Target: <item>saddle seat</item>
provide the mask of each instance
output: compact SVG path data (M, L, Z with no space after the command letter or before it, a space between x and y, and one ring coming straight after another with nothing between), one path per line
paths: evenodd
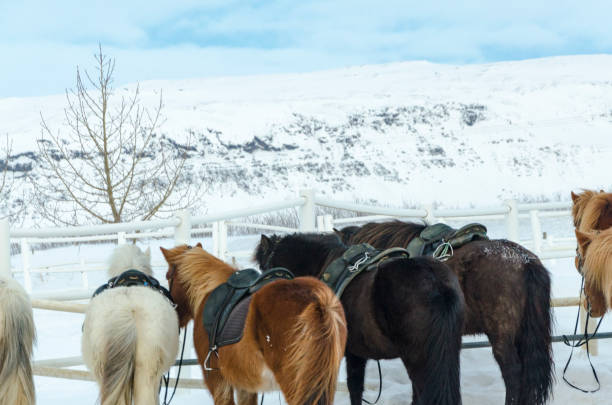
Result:
M411 257L422 256L433 256L437 248L444 244L448 244L454 249L459 248L475 240L486 240L488 239L486 226L478 223L470 223L458 229L453 228L443 223L439 223L425 227L418 236L411 240L406 248Z
M283 268L273 268L262 273L257 270L250 268L237 271L231 275L227 282L222 284L213 290L206 302L203 313L203 323L209 337L209 349L214 352L219 347L239 342L243 335L245 322L252 295L265 285L280 279L290 280L294 278L293 274L288 270Z

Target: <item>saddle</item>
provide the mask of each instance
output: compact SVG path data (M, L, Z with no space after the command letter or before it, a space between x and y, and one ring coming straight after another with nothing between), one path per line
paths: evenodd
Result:
M486 226L478 223L471 223L458 229L455 229L443 223L439 223L425 227L418 236L411 240L406 249L407 249L411 257L422 256L433 256L437 258L442 258L451 256L446 251L450 248L455 249L475 240L486 240L488 239Z
M206 302L203 313L203 323L209 337L209 352L216 352L219 347L235 343L241 340L249 305L253 294L268 283L281 279L290 280L294 278L293 274L288 270L283 268L274 268L261 273L257 270L251 268L238 271L232 274L226 283L222 284L213 290Z
M365 243L350 246L343 255L330 263L325 270L322 276L322 281L330 287L335 293L340 298L347 285L359 274L364 271L369 271L375 269L383 262L392 259L411 257L409 253L406 249L400 248L392 248L382 251L377 249L366 243Z
M165 287L161 286L158 280L152 276L150 276L138 270L130 269L111 279L106 283L97 288L92 296L92 298L104 291L110 288L140 286L148 287L161 293L174 305L174 302L169 291Z

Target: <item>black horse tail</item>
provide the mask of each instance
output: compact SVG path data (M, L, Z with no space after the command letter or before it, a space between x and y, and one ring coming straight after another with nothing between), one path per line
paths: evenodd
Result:
M377 276L376 301L383 302L389 313L385 316L388 330L399 348L402 359L408 369L413 385L413 405L461 405L460 382L460 355L465 303L457 277L449 267L438 261L428 258L406 259L403 271L395 268L380 272ZM380 279L386 279L382 284Z
M552 391L552 386L554 379L554 371L552 358L551 335L552 319L551 315L550 298L551 283L549 273L539 260L531 259L524 267L524 278L526 290L526 301L520 329L516 341L517 347L522 364L521 381L521 397L519 403L526 404L542 405L546 403Z
M431 315L429 335L425 341L424 351L426 355L426 371L424 388L418 399L418 405L433 404L461 404L460 385L460 361L461 339L463 327L464 311L464 301L462 293L457 280L456 288L444 283L438 283L438 291L434 291L431 303Z

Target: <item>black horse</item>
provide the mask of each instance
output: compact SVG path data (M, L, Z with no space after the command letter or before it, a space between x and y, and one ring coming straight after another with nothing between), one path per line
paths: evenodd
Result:
M428 258L397 258L392 260L380 262L377 270L363 272L356 276L346 288L341 297L347 321L348 333L346 349L347 381L352 405L361 405L364 383L364 376L367 359L388 359L400 357L405 365L413 385L413 405L455 405L461 403L460 390L459 354L461 346L461 333L463 322L464 300L456 275L444 263ZM348 248L334 235L294 234L282 237L275 235L270 237L262 236L254 256L261 268L284 267L290 270L297 276L311 275L319 278L330 262L341 256Z
M515 243L504 239L473 241L455 250L453 255L445 262L458 276L466 303L464 334L485 333L491 344L494 356L498 363L506 386L506 405L541 405L547 402L552 388L553 373L551 345L550 275L535 254ZM424 229L424 225L398 221L369 223L361 227L348 227L336 232L346 244L368 243L377 248L404 247Z

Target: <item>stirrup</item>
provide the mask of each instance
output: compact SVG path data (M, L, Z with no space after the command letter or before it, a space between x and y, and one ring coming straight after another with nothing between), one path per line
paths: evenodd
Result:
M204 362L204 370L207 371L214 371L218 369L208 367L208 364L210 360L211 354L214 353L218 360L219 358L219 356L217 350L218 349L216 345L209 349L209 350Z

